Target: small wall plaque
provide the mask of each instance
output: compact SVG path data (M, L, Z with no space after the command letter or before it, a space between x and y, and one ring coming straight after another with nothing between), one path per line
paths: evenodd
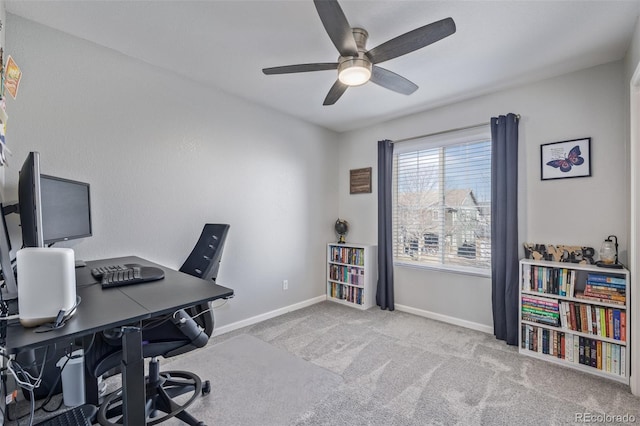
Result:
M372 193L371 184L371 179L372 167L355 169L350 170L350 194L368 193Z

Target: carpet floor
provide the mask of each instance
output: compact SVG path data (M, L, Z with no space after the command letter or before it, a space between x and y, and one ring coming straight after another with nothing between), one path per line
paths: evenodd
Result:
M161 362L161 370L190 370L211 381L212 393L194 401L189 412L209 425L239 426L392 425L422 426L431 425L555 425L580 423L619 424L640 422L640 398L632 396L629 386L517 354L517 348L508 346L491 335L396 311L390 312L375 308L361 311L330 302L324 302L210 339L208 347ZM181 424L171 419L166 425Z
M287 390L289 400L277 400L268 408L263 403L265 396L253 382L263 380L259 377L237 376L243 382L235 383L233 377L214 379L221 374L215 362L192 364L192 368L204 377L212 377L213 393L197 401L191 412L209 425L237 423L218 423L213 412L229 409L223 404L217 404L215 393L244 392L241 401L232 404L231 411L244 411L247 419L253 418L251 412L259 412L260 422L238 424L285 425L552 425L577 423L581 419L604 420L601 424L625 423L625 419L640 422L640 399L630 394L629 386L517 354L517 348L508 346L491 335L396 311L390 312L374 308L364 312L330 302L325 302L214 338L207 350L212 355L230 339L251 336L332 374L326 377L333 380L312 398L306 398L310 386L292 383L295 388ZM277 373L269 365L264 374L270 377L288 372L286 367ZM282 415L283 406L295 401L297 408ZM241 365L247 362L247 354L234 354ZM180 365L182 359L164 364L168 369ZM274 380L273 392L282 393Z

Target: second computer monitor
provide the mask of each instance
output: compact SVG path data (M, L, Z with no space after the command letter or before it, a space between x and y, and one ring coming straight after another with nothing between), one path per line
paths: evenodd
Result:
M90 187L87 183L45 175L41 175L40 183L41 191L41 203L43 238L44 244L51 244L55 242L87 237L92 235L90 200Z
M92 236L90 197L90 187L87 183L51 176L40 174L39 157L38 152L31 152L25 161L20 172L18 188L19 196L19 210L23 241L23 247L44 247L59 241L64 241Z

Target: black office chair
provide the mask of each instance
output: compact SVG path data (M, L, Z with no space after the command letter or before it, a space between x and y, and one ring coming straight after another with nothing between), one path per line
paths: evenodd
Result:
M199 396L209 392L208 380L204 385L196 374L184 371L172 371L160 372L158 356L171 357L205 346L214 329L214 316L208 303L177 311L171 315L144 321L142 326L143 356L151 359L149 363L149 374L146 379L146 401L147 425L154 425L162 422L171 417L175 417L190 425L199 425L203 424L184 410ZM206 224L195 247L180 269L184 273L215 282L225 241L230 226L225 224ZM121 335L119 329L113 332L97 335L93 346L85 358L88 369L95 378L119 367L122 357ZM106 397L98 413L98 421L103 425L122 424L122 389ZM190 393L189 397L177 398Z

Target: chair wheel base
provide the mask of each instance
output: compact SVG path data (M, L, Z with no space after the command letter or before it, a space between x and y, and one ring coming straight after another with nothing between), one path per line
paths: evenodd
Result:
M208 395L211 391L211 385L209 380L206 380L202 385L202 394L203 396Z
M146 392L147 405L146 414L146 425L151 426L164 422L170 418L175 417L191 425L201 426L205 424L197 420L184 410L203 392L201 379L195 374L184 371L167 371L160 373L159 381L149 382L147 377ZM101 425L105 426L120 425L124 424L122 390L120 389L106 397L98 412L98 420ZM185 403L177 403L173 398L185 394L191 394Z

